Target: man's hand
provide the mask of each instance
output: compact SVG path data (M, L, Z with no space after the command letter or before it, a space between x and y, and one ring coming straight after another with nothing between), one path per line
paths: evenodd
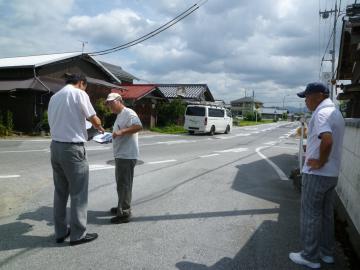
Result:
M112 137L115 138L123 135L123 130L119 129L120 130L115 131L112 133Z
M102 126L100 126L96 129L101 133L104 134L105 130Z
M92 124L99 132L103 134L105 131L101 124L101 120L95 115L92 116L88 119Z
M317 170L324 166L324 162L323 164L320 160L316 159L309 159L307 162L307 166L311 167L310 168L310 170Z

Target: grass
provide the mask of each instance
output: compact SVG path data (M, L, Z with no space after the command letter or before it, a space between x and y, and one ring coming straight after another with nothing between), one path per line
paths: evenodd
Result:
M157 127L151 128L150 131L156 132L169 134L173 134L186 133L186 130L182 127L184 126L173 125L169 125L171 126Z
M273 123L273 120L266 120L256 121L258 122L254 121L240 120L236 126L250 126L264 124Z

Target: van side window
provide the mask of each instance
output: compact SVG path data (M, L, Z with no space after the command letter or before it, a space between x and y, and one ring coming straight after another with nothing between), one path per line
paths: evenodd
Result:
M203 107L188 107L187 106L186 115L195 116L205 116L205 108Z
M209 117L224 117L224 111L223 109L219 109L209 108L208 111Z
M230 110L226 110L227 115L228 117L232 117L232 114Z

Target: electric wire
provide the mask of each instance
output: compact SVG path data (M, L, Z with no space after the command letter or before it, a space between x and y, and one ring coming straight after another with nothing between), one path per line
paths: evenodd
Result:
M88 53L88 54L92 56L99 55L103 55L111 53L131 47L149 39L159 34L174 25L182 20L194 12L202 6L208 0L202 0L195 4L190 7L181 13L171 20L154 30L136 39L126 43L109 49L92 52Z

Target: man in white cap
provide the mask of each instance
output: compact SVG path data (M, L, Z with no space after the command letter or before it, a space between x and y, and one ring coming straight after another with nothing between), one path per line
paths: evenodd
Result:
M139 156L138 137L138 133L142 128L142 124L136 112L124 105L121 95L114 93L110 93L106 100L106 104L113 113L117 115L113 128L113 149L115 161L115 175L117 187L118 199L118 206L110 209L111 214L116 215L109 221L114 224L126 223L130 221L131 213L131 207L132 189L135 165Z
M316 82L314 83L309 83L304 91L297 94L300 98L305 98L305 102L308 109L312 112L312 116L308 125L308 134L305 164L302 169L302 182L300 231L302 243L302 251L289 253L289 257L294 263L306 266L315 269L321 267L320 260L326 263L334 263L334 249L335 249L333 208L335 188L337 184L341 159L341 154L345 123L340 111L335 106L331 99L329 99L329 90L327 86L321 83Z

